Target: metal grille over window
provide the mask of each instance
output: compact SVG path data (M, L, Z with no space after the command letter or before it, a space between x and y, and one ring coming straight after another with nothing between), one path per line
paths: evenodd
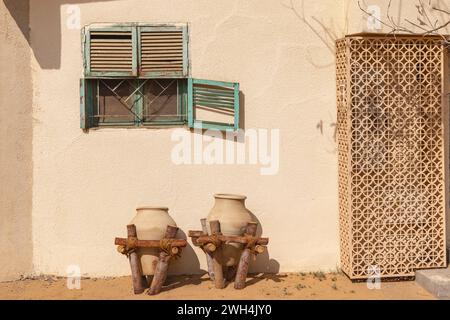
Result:
M158 121L162 122L169 121L182 121L184 116L179 92L180 91L179 86L180 80L172 79L159 79L155 80L147 80L143 89L144 95L143 122L154 121Z
M139 120L138 109L137 105L139 101L137 97L142 87L136 80L111 80L101 79L97 81L98 87L98 97L97 110L94 116L98 118L98 124L115 123L133 123L137 120Z
M116 31L112 32L108 31L96 31L92 30L90 33L90 68L91 72L132 72L133 68L133 52L132 31Z
M89 90L90 95L87 99L92 101L93 109L89 120L90 126L121 125L135 125L158 124L165 125L185 123L185 108L184 95L185 80L175 79L90 79L87 85L92 90Z
M415 269L445 267L445 206L444 131L442 113L442 86L443 50L440 39L432 37L382 36L359 36L355 35L337 41L336 64L337 86L337 134L338 142L341 263L343 271L352 279L363 279L375 276L386 277L413 276Z

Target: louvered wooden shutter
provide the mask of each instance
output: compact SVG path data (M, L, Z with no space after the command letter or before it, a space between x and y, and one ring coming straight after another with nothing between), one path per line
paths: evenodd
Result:
M204 80L188 78L188 126L193 128L227 130L239 130L239 83Z
M139 39L139 74L141 77L156 78L167 77L165 78L176 77L186 77L188 73L187 40L187 26L147 26L145 27L139 27L138 35Z
M94 77L103 76L120 77L127 76L137 76L137 61L136 54L137 50L136 41L136 27L106 27L104 28L88 28L85 32L85 75Z

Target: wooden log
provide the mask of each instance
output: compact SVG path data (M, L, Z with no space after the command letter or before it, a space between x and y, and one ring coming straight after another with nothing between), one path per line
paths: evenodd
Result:
M139 238L136 242L136 246L140 248L159 248L160 246L160 241L158 240L139 240ZM184 239L175 239L171 242L172 247L186 247L187 243L188 242ZM129 240L125 238L115 238L115 244L118 245L126 246Z
M221 235L217 238L223 242L232 243L247 244L248 240L245 236L227 236ZM204 245L211 242L211 240L210 236L201 236L196 239L197 244L200 245ZM266 245L270 242L268 238L259 238L256 243L256 244L261 245Z
M257 252L259 254L263 253L264 251L265 253L266 247L267 246L256 245L255 248L255 252Z
M193 244L193 245L198 247L200 246L197 242L198 237L205 235L203 231L197 231L189 230L188 233L188 237L190 237ZM207 233L206 234L207 236Z
M204 247L197 243L197 241L198 237L208 235L207 230L206 232L202 231L196 231L190 230L189 232L188 230L188 235L191 239L192 242L194 246L201 247ZM202 221L204 219L201 219L201 223ZM203 249L205 248L201 248Z
M131 269L131 273L134 293L139 294L145 291L148 286L147 281L143 273L140 259L138 253L135 251L130 252L128 256ZM129 239L138 237L137 236L136 226L133 224L127 226L127 235Z
M172 247L171 250L171 255L173 256L178 254L180 249L177 247Z
M170 259L171 255L164 251L160 251L159 258L156 267L154 275L148 293L149 295L153 295L158 294L161 290L164 283L167 277L167 273ZM178 230L178 227L169 225L168 224L164 238L165 239L174 239Z
M251 254L251 248L245 248L242 253L239 262L237 270L236 275L234 286L235 289L241 289L245 288L245 284L248 272L249 265ZM255 236L257 228L257 222L248 222L246 229L246 235Z
M205 248L205 252L207 263L208 273L211 280L214 281L214 275L213 260L211 252L215 251L217 249L215 245L210 243L203 248ZM208 219L204 218L201 221L202 231L203 235L208 235L207 226L206 224ZM211 247L214 246L214 248Z
M191 230L188 232L188 236L191 237L197 237L197 238L201 236L208 235L208 232L206 230L206 225L205 226L205 230L203 230L203 220L205 220L204 224L205 223L206 224L206 219L201 219L202 226L202 230L204 231L195 231Z
M218 247L214 244L212 243L208 243L204 246L204 250L205 249L207 253L211 253L214 252L217 248Z
M212 254L213 267L214 273L214 282L216 289L220 289L224 288L225 282L223 274L223 270L221 262L222 258L222 251L221 246L220 244ZM220 222L216 220L212 221L210 221L210 226L211 234L212 236L221 234L220 227Z

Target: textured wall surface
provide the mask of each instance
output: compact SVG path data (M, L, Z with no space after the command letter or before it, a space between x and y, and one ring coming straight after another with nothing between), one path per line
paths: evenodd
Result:
M23 109L11 107L18 119L1 128L3 135L7 127L21 128L8 135L18 137L2 143L2 175L8 175L9 196L2 195L2 228L16 220L23 216L28 224L19 223L20 227L26 226L32 235L34 272L65 275L67 266L74 264L80 266L82 274L93 276L109 276L129 274L128 262L114 250L113 237L125 234L125 227L139 205L168 205L171 214L183 231L199 228L199 219L206 216L213 203L213 194L217 192L240 193L248 195L247 206L258 218L265 234L271 238L268 252L258 258L253 270L266 271L328 270L337 267L339 259L337 186L337 159L335 137L336 106L335 101L334 40L347 33L364 31L366 22L355 1L346 0L306 1L288 1L250 0L246 1L118 0L93 1L89 0L62 0L46 1L30 0L30 34L33 93L33 133L32 137L33 167L32 194L29 161L31 142L30 134L31 119ZM79 127L79 79L82 75L80 30L73 27L73 15L80 10L81 26L96 22L144 22L151 23L188 22L190 30L190 55L192 76L198 78L239 82L243 96L244 124L246 129L263 128L280 130L279 171L274 175L260 175L261 165L175 165L171 160L171 152L176 143L170 140L175 129L104 129L82 132ZM173 267L174 272L195 273L206 267L202 251L189 247ZM415 16L415 7L408 1L399 1L398 16ZM2 54L18 55L17 62L5 66L9 70L21 64L17 50L2 50ZM17 206L25 206L12 216L6 205L12 198ZM31 91L21 90L14 101L31 99ZM25 45L23 28L18 28L22 31L11 39ZM20 145L24 151L11 156L12 147L3 144ZM32 204L33 231L29 230L30 200ZM16 85L1 86L6 92L18 90ZM21 67L20 72L22 82L30 79L22 75L30 70ZM2 10L2 23L17 23L4 15ZM375 1L384 10L388 1ZM4 169L11 165L18 166L17 170ZM30 106L23 101L19 105L24 109ZM201 138L201 134L190 133L191 137ZM2 74L9 82L13 76ZM13 159L22 157L21 163Z
M294 12L278 1L156 1L129 0L125 1L83 1L78 3L81 14L81 25L97 22L188 22L190 30L191 75L196 78L239 82L245 99L245 128L280 128L280 165L277 175L261 176L260 165L174 165L170 157L175 142L170 141L173 129L100 129L83 133L79 127L79 101L78 82L82 74L80 31L66 27L68 5L63 0L44 4L40 1L31 1L31 44L34 55L34 162L33 216L36 272L64 274L68 264L78 264L83 272L92 276L129 274L127 260L117 253L113 244L114 236L124 235L126 223L132 218L137 205L165 205L184 232L199 228L199 219L206 216L213 204L213 194L219 192L240 193L248 196L247 207L259 218L264 234L272 238L268 254L259 257L255 265L258 270L287 271L336 268L338 259L337 163L334 136L335 108L334 55ZM312 15L327 17L327 22L337 26L342 20L340 2L330 1L310 2L305 8ZM196 249L188 248L174 267L174 272L200 272L205 263L204 254Z
M0 1L0 136L0 259L1 263L0 274L0 281L15 279L21 275L28 274L32 271L31 212L32 172L32 162L31 158L32 144L32 116L31 109L32 93L30 59L30 48L27 40L29 19L29 7L27 1Z

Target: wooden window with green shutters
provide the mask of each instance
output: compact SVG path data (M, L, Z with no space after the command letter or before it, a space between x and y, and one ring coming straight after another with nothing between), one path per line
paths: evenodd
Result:
M95 24L84 27L82 32L83 46L84 77L80 82L80 127L85 129L108 126L138 126L142 127L184 125L193 128L225 130L239 130L239 83L192 79L189 76L188 33L188 24L167 24L155 25L131 23L132 24Z

